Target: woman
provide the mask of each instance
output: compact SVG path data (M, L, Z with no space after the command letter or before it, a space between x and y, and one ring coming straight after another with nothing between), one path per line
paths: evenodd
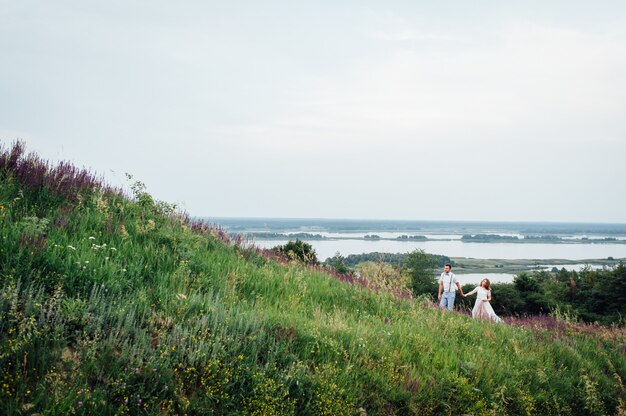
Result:
M462 296L465 298L476 293L477 295L477 299L472 311L472 316L475 318L480 318L489 319L498 322L503 321L495 313L490 303L491 298L490 281L487 279L483 279L480 283L480 285L468 293Z

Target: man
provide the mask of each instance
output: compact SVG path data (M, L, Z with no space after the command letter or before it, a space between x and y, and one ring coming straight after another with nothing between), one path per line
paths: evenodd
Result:
M444 265L444 271L441 275L439 282L438 298L441 308L448 308L449 310L453 310L457 287L462 297L464 295L460 284L455 275L451 271L452 267L450 263Z

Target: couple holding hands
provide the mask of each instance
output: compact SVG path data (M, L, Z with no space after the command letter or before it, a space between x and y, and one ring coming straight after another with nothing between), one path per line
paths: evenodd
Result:
M444 266L444 270L439 280L439 285L438 298L440 307L452 310L454 306L454 302L457 288L463 298L475 294L477 295L476 301L472 311L472 317L492 320L498 322L503 321L495 313L490 303L491 298L490 281L487 279L483 279L478 287L464 295L461 286L455 275L451 271L452 267L449 263Z

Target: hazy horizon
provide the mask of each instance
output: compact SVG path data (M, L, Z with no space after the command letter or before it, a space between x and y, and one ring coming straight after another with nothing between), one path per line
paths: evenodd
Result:
M508 223L515 224L522 224L526 223L533 224L589 224L612 225L622 225L626 226L626 222L578 221L549 221L539 220L535 221L523 220L500 220L496 221L492 220L456 219L421 219L399 218L394 219L386 218L342 218L320 217L278 217L264 216L260 217L256 216L239 217L227 216L220 216L194 215L194 217L205 219L213 219L217 220L221 219L232 220L284 220L297 221L301 220L310 221L366 221L377 222L375 221L388 222L417 222L450 223L483 223L504 224Z

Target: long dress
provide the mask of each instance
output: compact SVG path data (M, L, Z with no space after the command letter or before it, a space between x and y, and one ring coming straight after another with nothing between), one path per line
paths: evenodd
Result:
M501 322L502 320L495 313L489 301L485 301L490 297L491 291L479 286L480 287L475 288L473 292L475 291L477 295L476 301L472 311L472 316L475 318L480 318L492 320L496 322Z

